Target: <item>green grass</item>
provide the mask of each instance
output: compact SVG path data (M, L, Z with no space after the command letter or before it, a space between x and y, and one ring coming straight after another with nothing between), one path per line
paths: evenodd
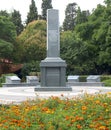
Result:
M31 101L27 101L23 103L20 105L15 105L11 104L7 106L1 106L0 109L0 130L51 130L80 130L78 129L85 130L111 130L111 92L108 93L104 95L99 94L97 95L90 95L86 94L81 98L75 98L69 99L61 95L61 97L51 97L48 99L38 99Z

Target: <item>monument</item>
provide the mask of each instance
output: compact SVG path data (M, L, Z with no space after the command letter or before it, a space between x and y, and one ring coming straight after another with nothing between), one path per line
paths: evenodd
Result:
M43 60L42 60L40 64L41 72L41 85L36 87L35 90L36 91L71 91L72 89L71 87L67 87L66 84L66 66L67 66L65 61L60 58L60 42L59 25L59 14L58 10L52 9L48 9L47 12L47 57Z

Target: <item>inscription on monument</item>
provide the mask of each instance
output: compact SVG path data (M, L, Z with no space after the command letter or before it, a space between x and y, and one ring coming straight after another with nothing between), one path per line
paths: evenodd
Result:
M50 67L52 68L47 68L47 77L46 82L47 80L47 86L52 86L50 87L54 86L52 85L59 86L60 82L60 70L58 66L58 68L54 67L55 68ZM53 70L53 71L52 72L52 70ZM54 84L54 82L55 82L55 83Z

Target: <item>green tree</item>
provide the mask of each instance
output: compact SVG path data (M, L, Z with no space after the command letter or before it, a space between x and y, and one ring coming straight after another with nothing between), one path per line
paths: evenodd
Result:
M38 13L36 5L35 6L35 1L33 0L31 0L31 4L29 8L29 12L27 16L26 24L27 24L33 21L33 20L37 20L38 18Z
M91 47L90 51L89 55L90 54L88 59L93 63L94 63L95 68L94 71L98 74L107 73L111 73L111 66L110 54L111 56L110 50L111 52L110 44L111 28L110 29L111 13L111 7L109 6L105 6L98 4L97 7L88 18L88 21L84 23L78 24L75 28L75 30L79 38L83 40L83 41L87 43L88 44L86 44L88 48ZM92 48L93 46L94 50ZM92 52L94 53L91 53Z
M11 14L11 19L14 24L16 28L17 34L18 36L23 30L23 26L21 18L21 15L19 11L15 10L13 10L13 12Z
M10 43L0 39L0 60L1 58L4 59L12 59L12 55L14 47L13 44Z
M102 5L99 4L95 10L90 15L86 10L86 12L82 12L78 7L78 11L76 19L78 23L76 23L74 30L73 29L72 34L67 32L62 32L64 33L62 43L61 41L62 51L62 58L63 56L66 60L68 64L68 68L70 73L72 72L75 74L101 74L108 71L109 70L109 66L108 61L110 57L108 57L110 54L110 49L107 45L108 48L106 49L106 35L108 35L109 34L107 41L109 39L110 35L110 28L108 34L108 21L110 21L110 9L106 11L106 7ZM86 15L85 19L82 18ZM104 63L102 61L103 59ZM67 33L66 35L64 34ZM78 48L76 47L79 46ZM106 22L105 20L106 18Z
M3 16L10 17L10 16L6 10L1 10L0 12L0 16Z
M110 24L111 18L111 7L109 6L107 6L104 11L104 13L103 18L104 18L97 34L97 41L99 41L99 47L100 49L98 57L99 61L98 59L98 63L100 66L102 71L103 70L105 71L105 73L109 73L110 72L111 74L111 68L110 70L111 66L111 22Z
M19 11L13 10L12 14L11 15L12 22L13 22L16 28L17 34L18 36L23 30L23 26L21 18L21 15Z
M62 32L61 37L61 57L66 60L67 64L67 73L70 74L86 74L93 73L93 74L97 72L94 72L95 66L93 62L92 63L93 57L94 52L95 54L95 46L89 45L88 46L87 42L83 42L80 38L79 39L75 32L69 31L64 31L66 32Z
M78 35L83 41L87 41L91 40L93 33L93 31L94 27L92 22L84 22L86 23L78 24L75 28L75 30Z
M14 53L14 52L16 45L16 35L17 37L16 32L15 26L9 17L4 16L0 16L0 58L4 58L8 59L13 60L15 56Z
M37 72L41 72L40 71L40 67L39 66L40 62L36 61L31 61L33 62L25 63L24 62L23 68L21 70L21 74L22 78L26 78L26 76L32 74L30 73L36 72L35 74L37 75Z
M111 4L111 0L104 0L104 3L108 6L110 6Z
M94 25L94 28L92 38L93 43L97 48L97 59L96 63L98 71L101 75L103 73L107 73L111 72L109 68L111 67L109 66L110 60L110 56L109 58L110 53L108 51L108 47L109 49L107 41L109 39L106 39L110 36L108 36L109 34L108 29L109 31L110 23L109 21L111 20L110 17L111 16L110 13L111 15L110 7L106 6L106 7L99 4L93 13L89 20L91 21L95 21L93 25Z
M73 30L76 24L77 10L77 4L75 3L71 3L67 5L65 12L65 19L63 23L63 30L65 31L69 30Z
M97 40L97 38L99 34L100 33L97 33L100 28L101 24L102 25L104 21L104 11L105 7L101 5L98 5L97 7L91 15L88 15L87 20L86 22L78 22L80 23L76 25L75 30L76 32L83 41L87 41L91 42L91 40L93 41ZM80 16L79 20L81 18Z
M90 15L89 10L85 11L81 11L80 7L78 7L76 20L76 24L80 24L88 21L88 16Z
M46 20L47 16L47 9L51 9L52 7L52 0L42 0L42 19L45 20Z
M5 16L0 16L0 39L4 40L8 42L14 43L15 41L16 35L16 31L15 26L11 21L10 19Z
M22 62L30 62L36 60L34 61L39 61L45 58L46 53L45 49L46 51L46 21L40 20L36 20L38 21L34 21L29 24L28 25L24 31L18 36L17 41L21 47L20 46L21 50L21 54L20 55Z

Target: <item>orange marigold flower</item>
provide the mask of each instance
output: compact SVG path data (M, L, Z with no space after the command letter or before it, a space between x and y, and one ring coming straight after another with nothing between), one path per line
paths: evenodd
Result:
M75 126L79 129L81 129L83 127L79 124L78 124Z
M73 119L72 118L71 123L73 123L77 120Z
M77 116L76 115L75 120L79 121L80 120L84 120L84 118L79 116Z
M42 111L48 111L48 109L49 108L46 107L42 108Z
M82 110L87 110L87 107L86 106L82 106Z
M100 104L100 101L98 100L95 101L96 104Z
M4 124L0 123L0 127Z
M66 116L65 119L68 120L70 119L70 116Z
M99 130L110 130L105 126L101 126L100 125Z
M94 128L94 124L90 124L89 126L90 128Z

